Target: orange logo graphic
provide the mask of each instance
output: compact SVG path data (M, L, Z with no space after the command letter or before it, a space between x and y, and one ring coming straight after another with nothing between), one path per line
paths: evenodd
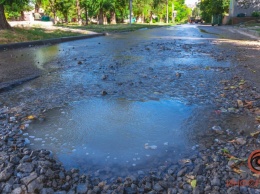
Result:
M248 166L251 171L257 174L260 174L260 150L256 150L254 151L250 154L250 155L248 159Z

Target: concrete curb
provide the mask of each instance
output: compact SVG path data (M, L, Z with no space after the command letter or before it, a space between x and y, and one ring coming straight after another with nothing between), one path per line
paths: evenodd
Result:
M107 34L105 33L99 33L95 34L91 34L87 35L77 36L66 37L58 38L43 40L32 41L28 42L24 42L8 44L0 44L0 51L8 50L10 49L14 49L30 47L42 45L55 44L56 44L64 42L77 40L84 39L92 38L101 36L105 36Z
M39 75L37 74L38 75L27 76L29 77L19 79L17 80L11 81L0 83L0 92L4 90L13 86L19 85L23 83L37 78L41 76L39 73Z

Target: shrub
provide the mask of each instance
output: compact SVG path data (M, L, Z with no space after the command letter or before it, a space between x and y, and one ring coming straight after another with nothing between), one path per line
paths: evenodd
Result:
M260 12L256 12L256 11L252 13L252 17L260 17Z

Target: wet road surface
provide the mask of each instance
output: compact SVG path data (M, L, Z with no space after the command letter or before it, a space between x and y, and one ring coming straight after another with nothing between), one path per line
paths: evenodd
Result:
M38 78L17 86L3 89L0 95L0 104L11 107L29 114L41 114L39 121L32 123L29 128L24 131L28 137L30 146L36 149L46 148L52 150L67 168L76 167L88 172L100 170L105 165L104 160L112 151L122 153L112 157L114 161L121 157L116 163L117 169L113 175L126 175L130 171L151 169L166 162L175 161L183 155L196 151L197 146L206 147L211 145L215 138L214 136L203 138L210 132L213 125L221 125L224 129L237 130L241 128L252 129L253 123L246 115L233 115L237 110L233 108L235 105L220 103L221 93L221 80L228 80L233 76L235 67L234 61L236 57L231 49L226 49L218 46L220 37L215 33L207 33L192 25L185 25L148 30L145 29L129 33L112 34L108 36L65 43L57 45L31 48L15 51L7 51L0 53L0 64L5 67L1 76L2 84L10 83L14 78L25 79L29 77L39 76ZM149 138L155 138L148 133L154 133L161 142L151 142L150 146L156 143L156 149L149 150L154 160L143 159L143 163L149 163L149 165L136 166L139 156L134 156L137 152L147 156L144 144L149 142ZM130 132L130 135L138 135L137 141L133 138L129 141L122 141L117 149L118 144L112 144L115 138L119 142L126 136L115 132L124 125L123 133ZM177 136L172 133L170 139L165 131L170 131L174 128L181 132L179 141L170 141ZM98 148L101 153L89 159L89 153L94 153ZM179 104L173 109L169 109L172 103L164 104L168 101ZM116 112L118 100L124 103ZM138 127L140 123L142 130L138 132L132 130ZM10 67L18 67L12 77L8 76L15 68ZM131 159L130 167L122 164ZM134 118L125 119L130 114L134 114ZM78 161L69 160L70 154ZM101 146L97 141L108 142ZM70 147L63 146L65 142L70 143ZM114 171L112 162L109 171ZM92 130L88 133L86 131L86 126ZM51 139L45 137L52 132ZM148 139L142 138L147 132ZM86 138L79 141L83 134ZM154 111L163 111L157 115ZM113 121L110 117L119 119ZM161 153L166 150L171 153ZM129 153L128 148L134 149ZM127 106L131 102L135 105ZM111 149L106 150L109 144ZM153 112L149 117L148 112ZM28 72L20 72L21 69ZM162 149L165 145L167 149ZM100 133L101 128L104 132ZM70 134L73 129L73 135Z

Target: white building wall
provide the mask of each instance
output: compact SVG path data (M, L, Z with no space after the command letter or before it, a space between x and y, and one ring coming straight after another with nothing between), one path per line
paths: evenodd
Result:
M236 0L231 0L230 3L229 16L233 17L237 17L237 15L241 13L245 13L247 17L248 16L250 16L253 14L251 13L258 10L257 6L256 8L249 8L245 9L238 6L237 7L237 3Z

